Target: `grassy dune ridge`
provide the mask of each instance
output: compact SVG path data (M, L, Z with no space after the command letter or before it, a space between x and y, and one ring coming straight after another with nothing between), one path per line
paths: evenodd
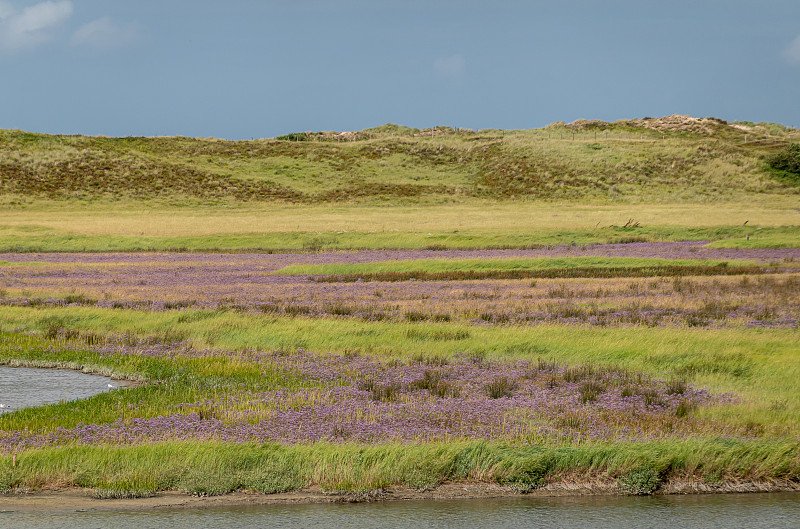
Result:
M758 134L721 122L700 131L681 126L674 130L653 130L644 124L608 124L577 131L557 126L534 130L473 132L441 129L432 134L375 130L354 135L353 141L317 136L303 138L313 141L260 140L243 141L185 138L114 138L33 134L19 131L0 131L0 189L21 204L35 197L71 201L142 201L198 203L260 202L325 203L348 201L380 202L388 200L442 202L487 198L491 199L526 198L553 200L577 200L676 201L743 197L792 192L792 183L772 175L762 159L799 137L796 130L786 128Z

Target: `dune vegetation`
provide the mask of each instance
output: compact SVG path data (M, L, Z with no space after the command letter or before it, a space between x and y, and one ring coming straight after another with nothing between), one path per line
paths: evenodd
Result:
M554 201L590 200L600 202L683 202L701 199L734 201L798 191L787 179L776 179L768 160L800 136L795 129L729 124L722 121L675 117L656 120L554 124L544 129L512 131L486 130L477 132L440 127L424 130L381 127L354 134L306 134L252 141L182 138L115 138L72 136L52 136L13 131L1 132L0 188L10 201L25 203L40 199L61 200L73 203L147 201L156 204L235 204L274 201L296 204L379 203L392 202L428 204L521 198ZM791 173L793 165L782 158L775 163L779 171Z
M0 130L0 251L218 251L251 250L261 251L384 248L517 248L574 243L703 240L731 246L766 247L790 246L797 235L798 180L793 145L800 137L797 130L773 124L729 123L712 118L671 117L613 122L581 121L529 130L464 130L445 127L421 130L389 125L352 133L296 133L273 139L242 141L190 138L118 138L46 135Z

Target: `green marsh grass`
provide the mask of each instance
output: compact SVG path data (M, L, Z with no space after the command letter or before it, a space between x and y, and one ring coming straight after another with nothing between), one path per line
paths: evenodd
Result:
M191 403L232 394L244 386L254 391L270 390L285 387L309 386L291 374L254 365L223 355L195 358L184 356L172 358L160 358L136 355L101 355L86 347L86 337L95 335L80 335L73 339L49 339L44 336L0 332L0 362L9 366L70 369L138 381L136 385L121 391L103 393L87 399L18 410L13 413L0 416L0 429L49 429L56 425L69 428L81 424L108 423L120 418L154 417L174 413L176 404Z
M800 435L800 350L797 346L800 335L796 329L594 328L564 325L514 326L485 327L451 323L420 323L364 322L351 320L247 314L225 311L198 312L203 318L187 318L184 312L152 312L106 309L94 307L40 308L0 307L0 317L7 329L45 332L56 317L63 329L98 334L128 332L141 337L185 338L195 347L228 350L260 349L270 350L302 348L321 353L371 354L387 360L395 359L408 360L415 355L443 358L466 353L504 361L544 359L570 365L593 364L644 372L667 379L678 378L715 392L729 392L739 396L740 403L703 410L703 414L736 425L749 425L765 435ZM3 347L0 358L5 362L21 359L34 363L48 360L33 348L27 352L25 347ZM128 369L118 374L135 373L131 366L124 364L113 369Z
M671 268L692 270L701 267L721 269L728 267L756 267L756 262L734 260L728 261L701 259L669 259L614 257L549 257L545 258L466 259L427 259L338 264L306 265L290 265L273 273L285 275L313 275L348 276L384 278L417 274L423 278L427 275L434 277L450 273L469 272L481 273L496 272L529 272L550 270L567 271L573 269L580 269L588 273L596 269L630 270L641 269L657 270Z
M16 466L9 455L0 456L0 486L6 492L20 488L36 489L56 483L62 486L96 487L99 494L115 497L151 495L164 490L180 490L197 495L216 495L244 489L275 493L316 486L327 492L365 492L401 485L424 490L449 481L476 481L506 483L522 493L543 484L622 479L644 469L664 480L694 479L714 483L718 476L735 481L797 481L800 477L800 442L772 440L750 441L693 439L645 443L611 444L604 443L574 447L522 447L479 441L414 445L402 444L365 445L317 443L306 445L195 443L178 442L129 447L85 446L39 449L16 454Z

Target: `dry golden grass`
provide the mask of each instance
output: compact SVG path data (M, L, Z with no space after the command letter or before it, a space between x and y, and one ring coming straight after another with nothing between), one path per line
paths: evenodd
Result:
M504 233L568 230L590 230L614 225L622 226L632 217L644 227L712 227L749 225L763 227L800 226L800 197L776 197L756 203L690 204L646 204L600 205L538 203L483 203L463 205L388 207L362 206L306 206L272 205L230 208L206 207L195 209L170 208L142 209L134 207L38 207L5 211L0 226L0 235L28 235L44 230L56 234L169 237L298 232L444 232L453 230Z

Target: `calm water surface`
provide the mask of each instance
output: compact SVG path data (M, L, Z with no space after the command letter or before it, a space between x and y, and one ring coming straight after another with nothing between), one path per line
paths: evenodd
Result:
M0 408L0 413L12 411L16 409L85 398L110 390L108 383L118 386L118 382L113 382L110 378L67 370L24 368L8 367L0 366L0 403L11 408Z
M693 529L716 528L737 529L800 528L800 494L767 494L645 497L519 498L487 500L463 500L352 504L173 509L144 511L102 511L49 513L33 512L0 512L0 527L19 528L119 529L180 528L228 528L232 529L318 527L354 528L361 529L392 527L414 529L437 528L584 528L617 529L636 528Z

